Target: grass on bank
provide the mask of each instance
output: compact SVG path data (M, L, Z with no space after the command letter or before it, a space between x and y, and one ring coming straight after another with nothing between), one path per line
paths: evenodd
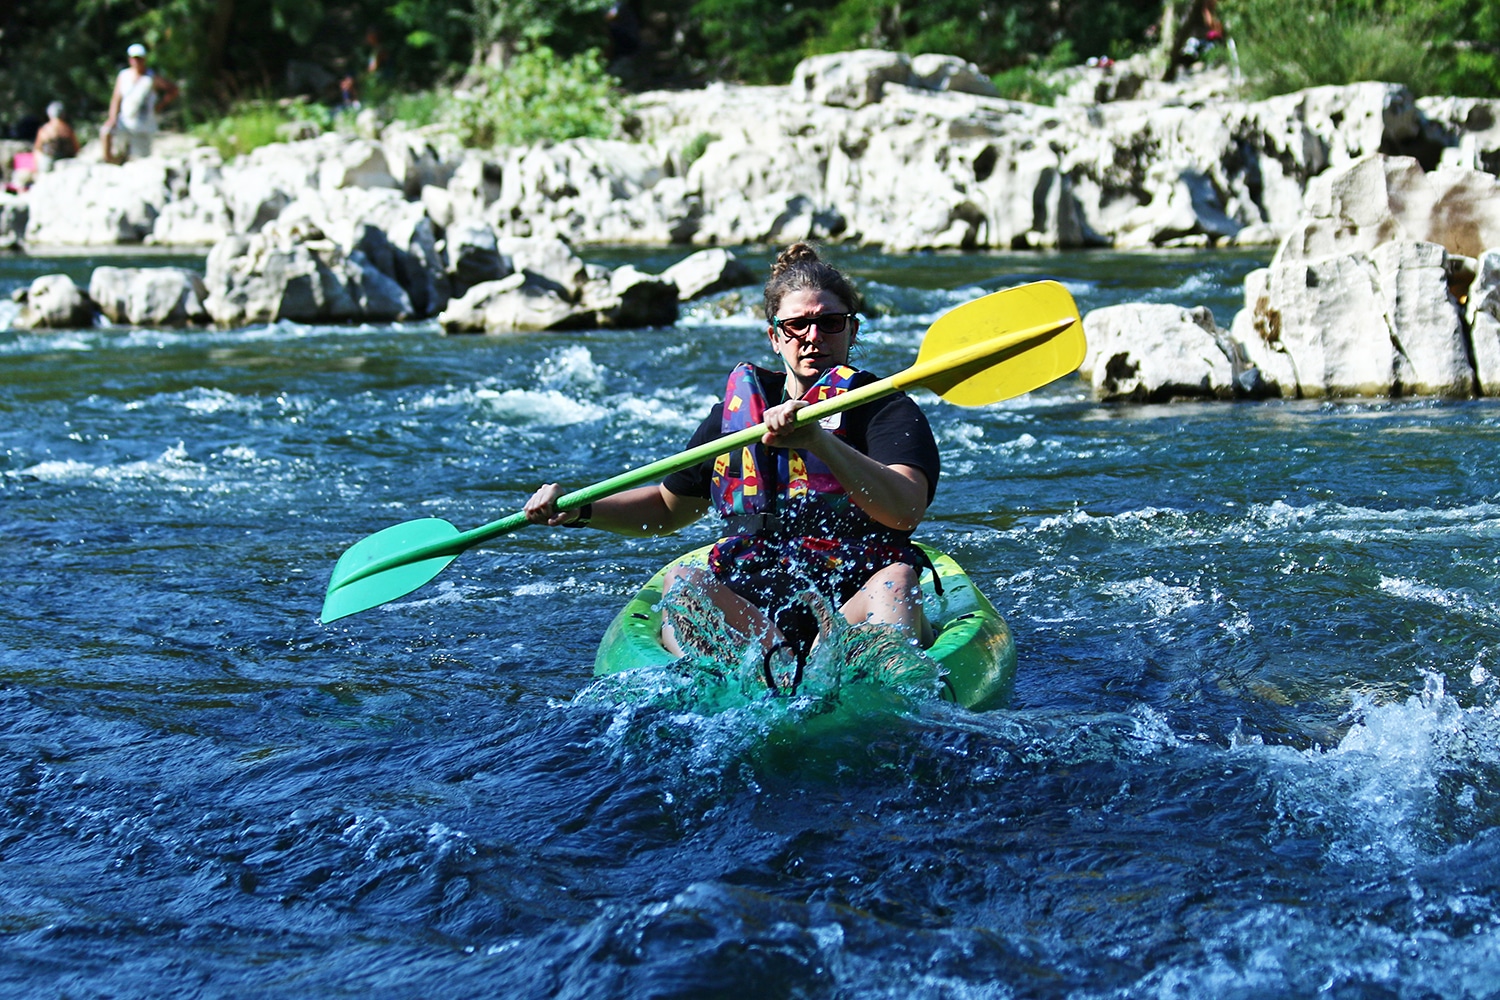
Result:
M1282 0L1229 0L1221 6L1229 36L1234 38L1251 97L1263 98L1316 86L1371 81L1404 84L1418 95L1477 94L1493 85L1455 70L1471 42L1461 37L1485 29L1452 0L1307 0L1293 5Z

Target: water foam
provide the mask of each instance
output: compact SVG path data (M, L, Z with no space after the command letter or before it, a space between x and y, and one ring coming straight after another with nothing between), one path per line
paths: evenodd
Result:
M1275 788L1282 835L1321 838L1332 861L1357 867L1417 864L1430 859L1500 823L1500 800L1495 791L1500 773L1500 708L1488 704L1466 708L1446 692L1443 676L1427 672L1423 691L1400 703L1377 705L1361 696L1349 712L1350 727L1338 744L1330 750L1261 747L1258 740L1236 740L1236 748L1249 746L1273 765L1269 779ZM1474 675L1484 683L1489 675L1482 670Z
M185 444L180 441L154 458L114 465L106 464L95 464L73 459L40 462L20 470L6 470L6 477L18 479L26 478L55 483L67 483L149 481L172 483L188 483L204 480L208 474L205 466L190 459Z

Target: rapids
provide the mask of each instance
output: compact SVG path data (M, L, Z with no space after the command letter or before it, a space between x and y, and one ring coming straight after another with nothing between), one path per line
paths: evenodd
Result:
M329 571L344 546L397 520L438 515L465 529L514 511L541 481L580 486L680 449L738 359L769 360L753 317L754 288L691 306L675 328L506 337L442 337L432 324L331 329L280 323L232 332L95 329L51 335L8 330L10 290L51 269L82 276L107 258L0 258L0 569L10 583L0 620L0 977L13 997L743 997L860 998L1496 997L1500 982L1500 403L1387 400L1128 407L1094 405L1077 377L1001 405L967 411L921 396L941 444L945 472L920 538L955 555L1012 625L1021 655L1013 707L977 715L929 699L822 727L781 702L757 701L712 713L610 697L589 676L596 643L617 608L663 561L714 536L709 522L664 540L528 528L465 554L432 584L393 604L323 627L316 618ZM909 365L926 325L952 304L1038 276L1063 280L1086 310L1131 299L1209 305L1227 326L1255 254L911 255L834 252L871 300L860 363L882 374ZM659 269L682 254L594 251L589 259Z

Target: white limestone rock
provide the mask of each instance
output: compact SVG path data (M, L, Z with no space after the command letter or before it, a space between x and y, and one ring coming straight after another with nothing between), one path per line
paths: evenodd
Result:
M1468 307L1469 335L1479 393L1487 396L1500 396L1500 250L1489 250L1479 257L1476 276L1469 290Z
M1126 304L1091 310L1083 319L1089 349L1079 373L1091 383L1095 397L1103 401L1158 402L1190 398L1231 398L1236 395L1235 366L1221 343L1226 339L1206 307L1185 308L1161 304Z
M169 267L126 268L99 266L91 273L88 296L111 322L136 326L171 327L205 324L211 320L204 304L208 294L203 278L195 272L183 268Z
M26 241L33 246L100 246L142 243L153 227L157 216L173 196L173 184L179 179L171 163L154 157L119 165L63 160L58 168L41 175L28 191L29 215Z
M679 300L684 302L734 288L756 284L756 274L730 251L722 248L709 248L692 254L669 267L662 273L661 278L677 286Z
M412 316L411 302L403 288L376 268L360 250L346 254L335 241L275 226L255 235L230 237L216 245L209 255L206 282L210 294L205 304L216 324L231 327L282 320L301 322L391 322Z
M1450 290L1451 267L1442 246L1414 241L1384 243L1374 250L1279 262L1246 280L1246 308L1236 317L1232 335L1269 381L1279 384L1283 394L1303 397L1421 395L1466 396L1475 388L1461 314Z
M1474 380L1462 310L1450 291L1448 254L1441 245L1426 242L1402 241L1380 245L1370 255L1378 271L1396 359L1394 391L1398 395L1473 396Z
M92 326L94 318L94 306L72 279L63 273L37 277L26 287L18 290L12 295L21 307L13 322L16 329L77 329Z
M676 323L678 316L679 289L671 280L643 272L632 266L626 265L612 270L598 269L606 273L592 275L582 290L580 300L582 306L593 311L597 326L612 328L670 326Z
M790 89L795 101L851 108L859 108L881 101L886 83L906 84L911 76L912 58L903 53L869 49L814 56L802 60L795 69Z
M462 296L452 300L437 319L446 333L478 333L495 334L579 329L596 325L595 311L573 302L557 284L529 271L520 271L504 278L475 285Z

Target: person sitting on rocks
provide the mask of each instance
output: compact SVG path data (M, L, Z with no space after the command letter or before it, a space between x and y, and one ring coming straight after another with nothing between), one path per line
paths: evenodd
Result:
M37 174L47 172L57 160L74 158L80 149L76 134L66 119L64 104L54 100L47 107L48 121L39 129L34 142L35 166Z
M128 158L142 158L150 155L153 136L158 129L157 108L166 106L179 95L178 87L170 80L147 68L145 47L137 42L127 49L129 66L117 75L111 99L108 117L101 130L105 162L123 162ZM126 148L117 161L113 142L117 136L126 139Z

